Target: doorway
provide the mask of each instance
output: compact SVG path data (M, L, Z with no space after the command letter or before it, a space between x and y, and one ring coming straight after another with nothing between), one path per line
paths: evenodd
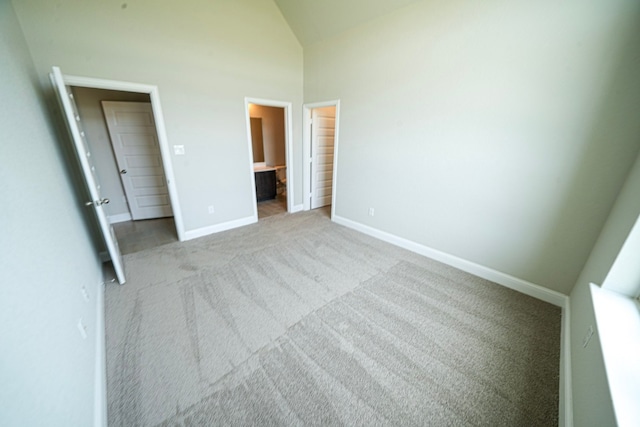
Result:
M108 221L112 225L121 253L128 254L179 240L179 226L173 211L165 166L161 151L159 133L150 93L125 91L91 87L72 84L70 86L100 184L101 192L109 197L110 203L105 206Z
M323 208L330 209L332 218L335 210L337 167L338 128L339 116L339 101L330 101L325 103L305 104L304 109L304 117L305 121L303 134L304 146L303 144L305 170L304 171L304 210Z
M290 137L291 133L291 104L283 102L246 98L247 131L249 142L250 161L255 205L254 215L256 220L291 211L292 195L292 178L290 157L291 147Z

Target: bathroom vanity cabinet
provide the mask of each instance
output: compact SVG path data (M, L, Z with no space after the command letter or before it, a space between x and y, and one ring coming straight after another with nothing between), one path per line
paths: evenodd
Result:
M264 169L266 170L254 171L255 175L256 197L258 202L275 198L277 193L276 180L276 169Z

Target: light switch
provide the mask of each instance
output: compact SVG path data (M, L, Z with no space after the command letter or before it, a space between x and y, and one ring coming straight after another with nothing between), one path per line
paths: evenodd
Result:
M183 155L185 154L185 150L184 145L175 145L173 146L174 150L174 154L177 155Z

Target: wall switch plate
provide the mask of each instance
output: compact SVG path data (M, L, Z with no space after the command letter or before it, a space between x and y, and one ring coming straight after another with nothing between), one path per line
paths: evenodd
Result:
M373 217L375 212L373 207L371 207L370 209L369 207L368 214L368 215Z
M174 154L177 155L184 155L185 153L185 149L184 145L175 145L173 146L174 150Z
M213 205L209 205L211 206L208 206L208 213L211 214L215 213L215 210Z

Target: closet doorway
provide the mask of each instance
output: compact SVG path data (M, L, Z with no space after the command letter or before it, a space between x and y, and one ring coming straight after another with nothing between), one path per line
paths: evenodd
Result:
M122 254L129 254L179 240L174 219L151 101L149 94L133 92L71 86L80 119L99 179L102 193L109 195L110 203L105 206L107 217L114 230Z
M246 109L248 128L247 132L250 146L251 160L251 171L254 190L255 210L256 220L291 211L292 185L291 181L290 144L290 103L246 98Z
M304 105L304 115L305 123L303 136L304 144L303 148L304 152L305 165L303 186L304 186L304 210L323 208L331 211L331 217L333 217L335 210L337 167L338 126L339 118L339 101L330 101L322 103L308 104Z

